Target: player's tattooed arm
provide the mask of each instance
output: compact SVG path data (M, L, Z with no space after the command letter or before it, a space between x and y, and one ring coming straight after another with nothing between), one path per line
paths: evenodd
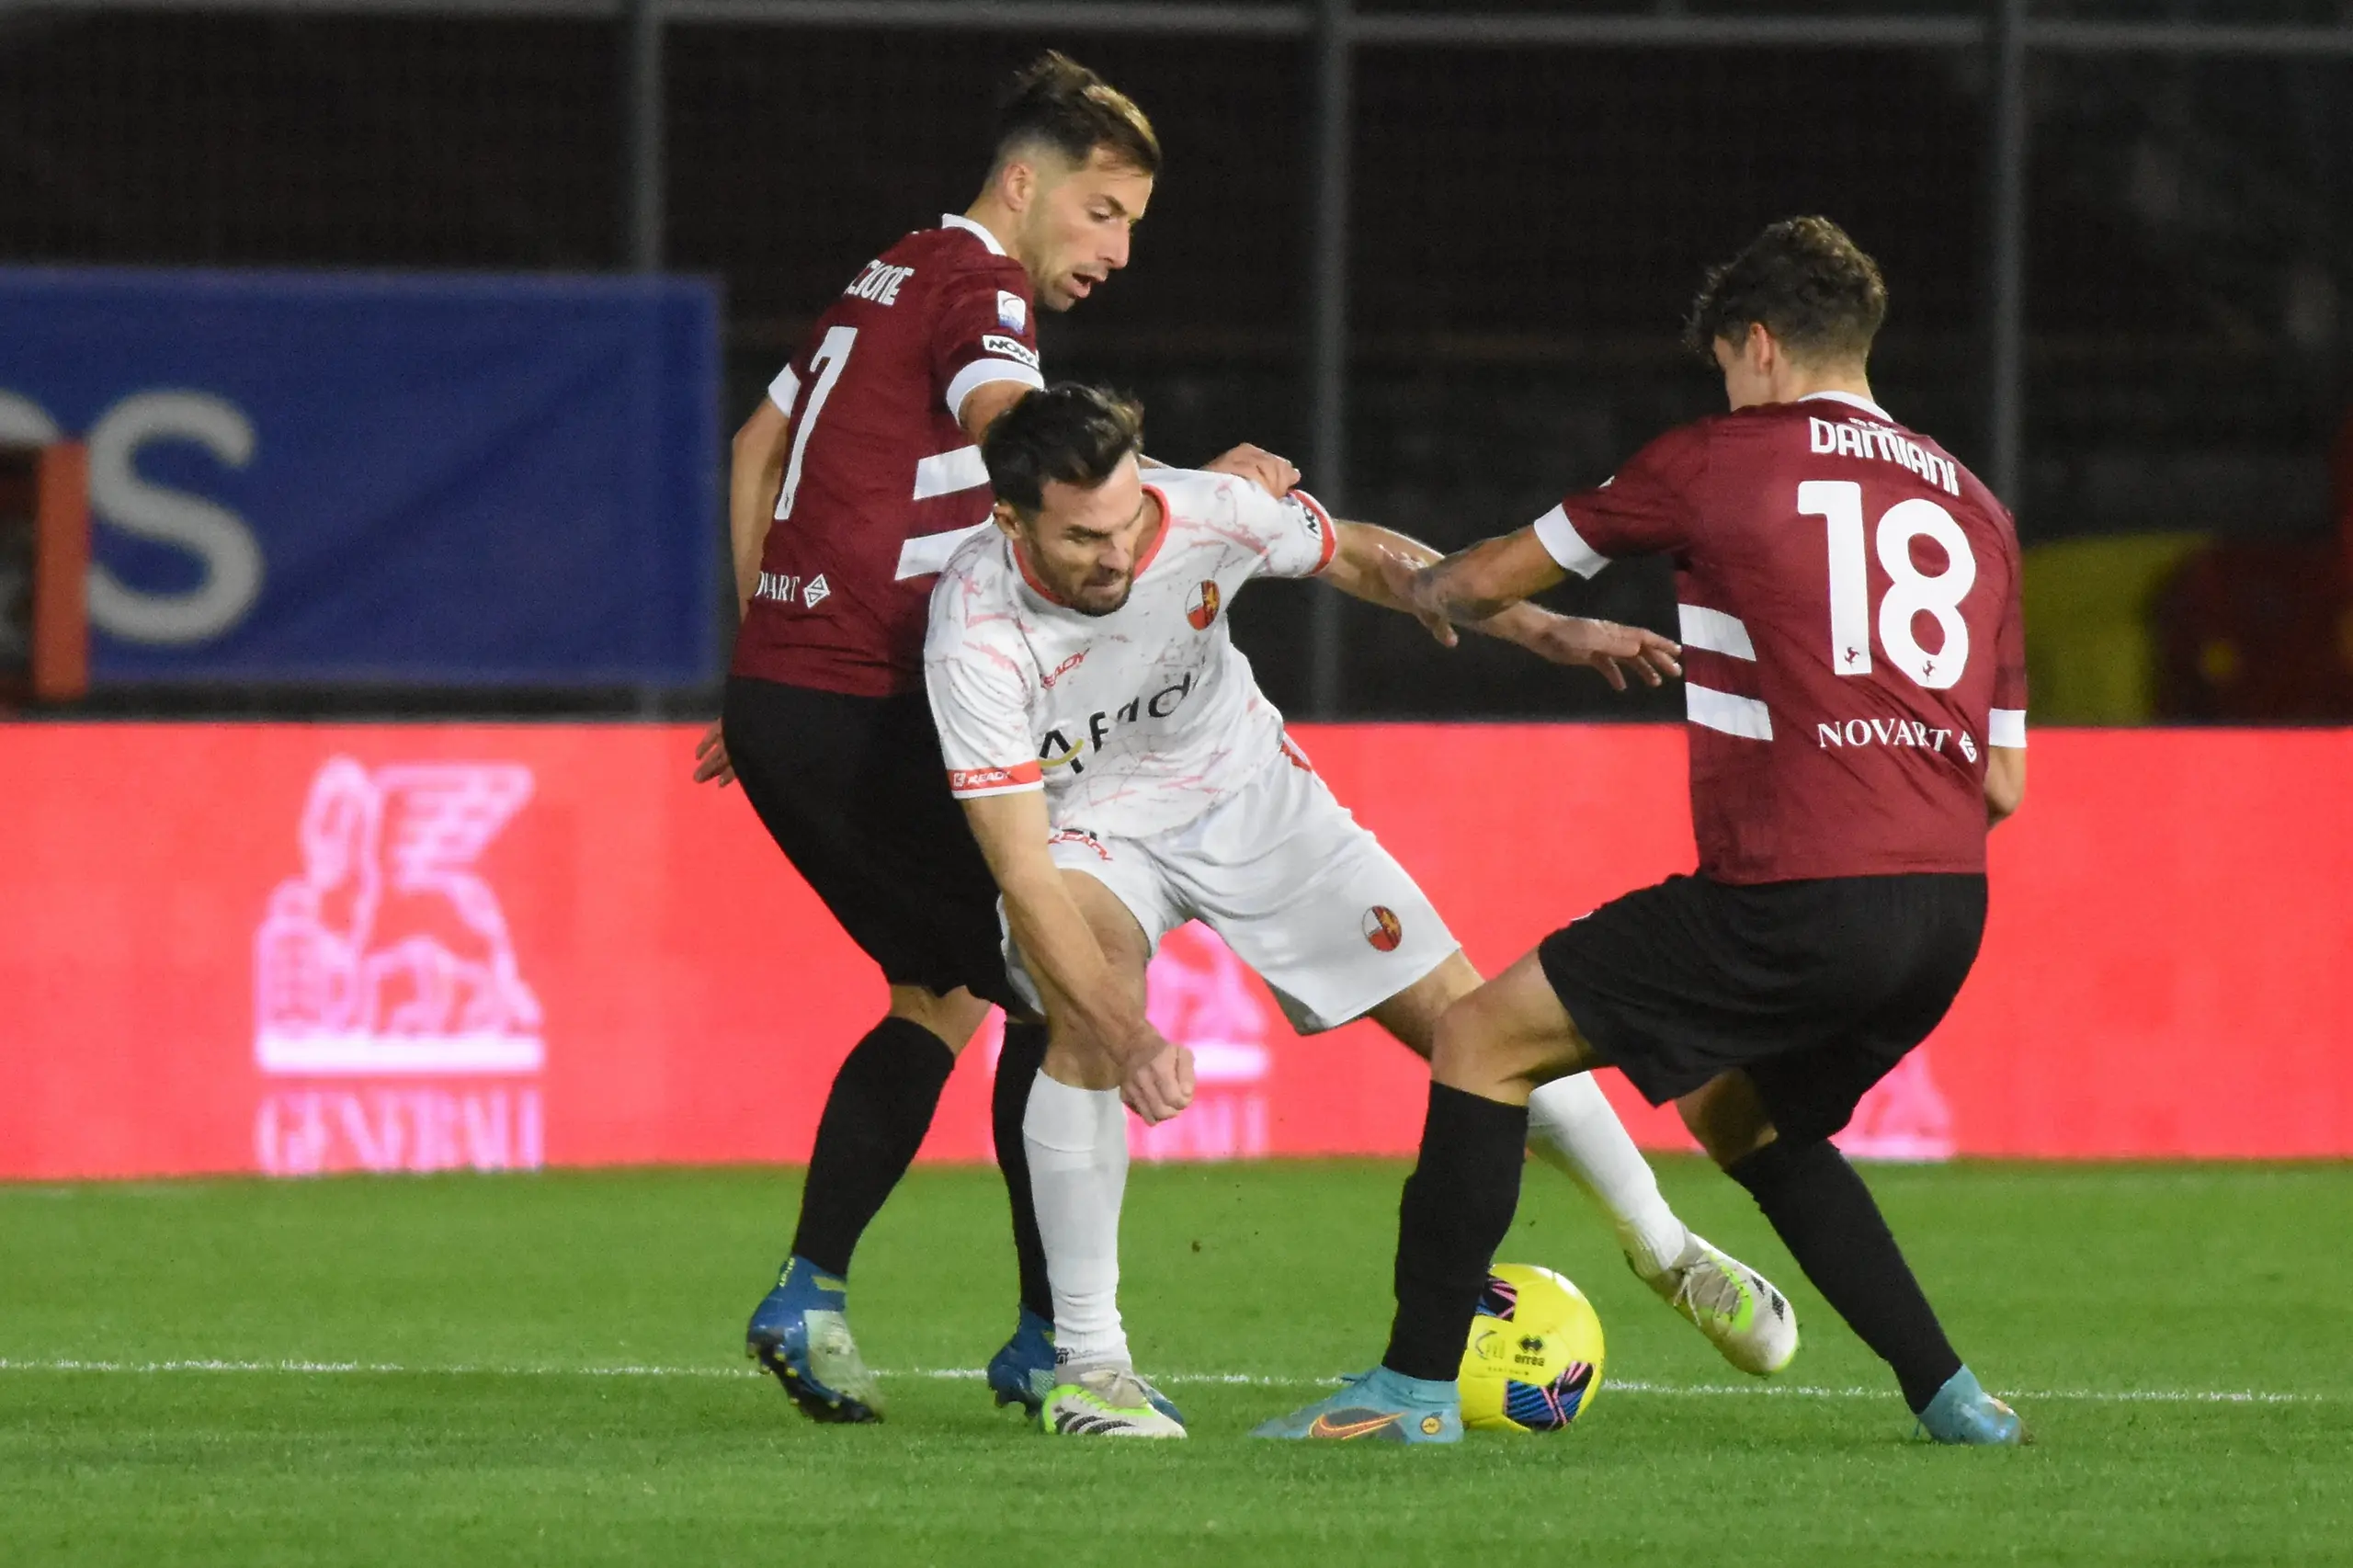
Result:
M1679 671L1677 644L1652 632L1610 622L1561 616L1515 598L1455 603L1431 589L1435 573L1449 565L1431 546L1368 523L1337 522L1338 548L1324 578L1345 593L1417 618L1443 646L1457 644L1456 625L1515 643L1552 662L1596 669L1615 689L1625 690L1630 674L1654 687Z
M1458 622L1485 621L1530 596L1562 583L1566 574L1529 528L1483 541L1424 566L1397 586L1417 612L1438 614Z

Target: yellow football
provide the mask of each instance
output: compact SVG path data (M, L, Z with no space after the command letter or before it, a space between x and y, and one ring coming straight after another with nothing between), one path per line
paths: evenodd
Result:
M1502 1264L1493 1266L1473 1320L1460 1372L1462 1419L1468 1428L1544 1432L1565 1427L1590 1407L1601 1386L1605 1349L1602 1327L1592 1306L1571 1281L1552 1270L1535 1266Z

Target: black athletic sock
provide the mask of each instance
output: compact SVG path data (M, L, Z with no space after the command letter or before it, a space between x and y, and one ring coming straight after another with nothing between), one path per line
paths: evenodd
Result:
M1403 1188L1394 1282L1397 1308L1383 1366L1411 1378L1452 1381L1459 1373L1470 1328L1495 1251L1509 1230L1519 1191L1529 1120L1527 1107L1502 1104L1432 1081L1417 1165Z
M1916 1415L1961 1365L1862 1179L1838 1151L1825 1140L1795 1144L1777 1140L1731 1165L1726 1173L1749 1191L1809 1279L1864 1342L1893 1368L1909 1405Z
M888 1016L860 1040L836 1073L818 1128L791 1251L829 1273L847 1277L852 1254L865 1229L907 1170L928 1129L939 1097L954 1064L954 1053L936 1034L911 1020Z
M1021 1305L1050 1323L1054 1315L1043 1248L1036 1216L1022 1131L1030 1091L1046 1054L1049 1032L1046 1026L1007 1020L992 1092L992 1123L996 1159L1007 1191L1017 1264Z

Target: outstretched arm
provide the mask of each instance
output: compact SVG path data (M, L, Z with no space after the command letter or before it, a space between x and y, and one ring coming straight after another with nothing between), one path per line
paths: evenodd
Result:
M1417 572L1407 592L1417 612L1440 615L1453 620L1474 622L1497 615L1507 607L1563 582L1567 574L1539 539L1533 527L1482 541Z
M1647 685L1657 687L1666 675L1679 675L1678 645L1656 633L1611 622L1561 616L1520 601L1528 594L1562 580L1563 574L1539 543L1533 548L1551 576L1528 587L1461 606L1443 597L1426 597L1425 583L1494 545L1510 544L1511 540L1494 540L1443 561L1433 548L1390 529L1358 522L1336 522L1337 549L1323 577L1341 592L1419 619L1442 645L1454 646L1457 621L1475 631L1515 643L1552 662L1597 669L1615 689L1625 690L1629 669Z

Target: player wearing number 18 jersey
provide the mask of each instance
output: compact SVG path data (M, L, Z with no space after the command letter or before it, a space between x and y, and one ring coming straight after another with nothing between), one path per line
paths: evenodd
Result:
M1511 1221L1531 1088L1600 1065L1617 1065L1654 1105L1673 1099L1705 1149L1752 1195L1824 1296L1893 1368L1923 1426L1944 1442L2016 1442L2017 1416L1983 1392L1949 1343L1860 1179L1830 1142L1863 1095L1939 1022L1974 962L1986 911L1985 834L2022 796L2026 701L2018 542L2002 505L1936 444L1901 426L1870 397L1864 360L1886 304L1877 267L1825 219L1779 222L1707 280L1688 335L1722 369L1732 412L1672 431L1640 451L1604 488L1572 496L1519 533L1475 547L1399 585L1421 610L1477 615L1624 555L1667 552L1676 561L1699 871L1620 898L1568 926L1440 1020L1422 1157L1401 1208L1397 1320L1382 1369L1336 1399L1356 1410L1443 1408L1492 1251ZM1319 1408L1263 1429L1270 1436L1318 1436Z

